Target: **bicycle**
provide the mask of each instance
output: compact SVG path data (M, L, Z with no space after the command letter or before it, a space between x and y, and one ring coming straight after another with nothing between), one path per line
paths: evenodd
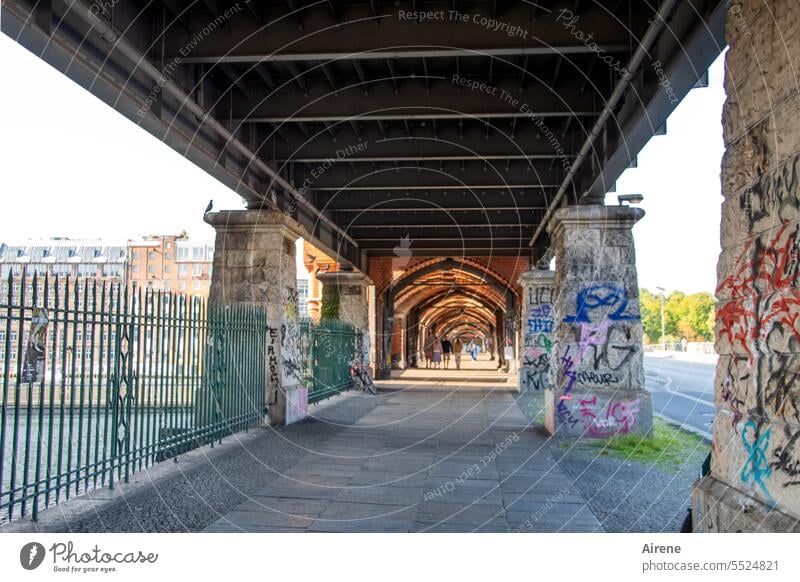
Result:
M373 395L377 395L377 390L370 376L369 372L357 358L350 363L350 375L356 386L363 392L367 392Z

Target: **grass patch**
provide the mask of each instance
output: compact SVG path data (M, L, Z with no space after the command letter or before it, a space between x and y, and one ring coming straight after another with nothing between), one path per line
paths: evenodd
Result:
M621 459L659 465L667 469L677 469L691 459L692 456L698 453L703 457L707 454L710 446L703 438L693 433L681 429L659 418L654 418L652 436L646 436L633 434L616 436L604 439L597 439L581 441L583 448L597 450L599 454L607 455Z

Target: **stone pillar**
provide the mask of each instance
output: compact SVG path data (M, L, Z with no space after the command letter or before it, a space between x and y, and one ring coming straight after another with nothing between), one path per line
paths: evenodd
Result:
M532 391L542 391L548 388L548 373L550 365L550 356L552 347L554 286L555 272L541 269L523 272L519 278L519 283L522 288L521 320L519 324L522 337L522 346L520 359L519 388L521 393Z
M600 438L622 433L649 433L652 425L652 406L649 393L644 389L642 342L643 334L640 316L632 227L644 214L643 210L625 206L586 205L563 208L554 213L548 226L556 257L555 296L552 310L554 330L549 382L551 387L550 416L546 423L556 435Z
M339 296L339 319L352 325L362 332L361 356L364 363L369 364L369 287L373 284L370 278L364 273L353 271L339 271L327 273L318 273L317 278L324 287L334 286L338 288Z
M725 153L722 166L722 250L717 269L716 351L719 355L716 378L716 413L713 428L711 472L695 485L693 493L693 518L695 531L728 532L771 532L800 531L800 391L800 104L795 73L800 59L800 6L795 0L777 0L767 3L733 1L727 14L726 35L730 47L726 57L725 85L728 93L723 118Z
M238 210L209 213L204 220L216 229L216 239L212 278L209 300L223 303L244 302L263 306L266 310L269 333L265 348L268 384L265 388L270 422L275 425L285 424L301 418L307 410L307 387L303 386L296 277L295 240L305 234L301 225L280 212L272 210Z

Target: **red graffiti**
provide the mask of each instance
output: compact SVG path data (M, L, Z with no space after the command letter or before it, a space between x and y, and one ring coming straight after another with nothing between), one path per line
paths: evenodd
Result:
M726 278L717 288L718 297L726 292L730 300L717 309L717 317L721 325L720 337L726 337L733 348L739 347L746 353L751 363L755 354L763 350L758 347L765 344L770 334L776 331L782 334L788 333L800 342L800 331L796 326L800 311L800 291L796 288L800 255L800 224L791 229L786 221L766 245L759 237L747 242L736 264L735 272Z
M597 395L590 398L580 400L580 409L584 428L590 436L598 438L610 436L621 433L627 435L636 423L636 416L639 411L639 399L629 400L609 400L604 412L597 414Z

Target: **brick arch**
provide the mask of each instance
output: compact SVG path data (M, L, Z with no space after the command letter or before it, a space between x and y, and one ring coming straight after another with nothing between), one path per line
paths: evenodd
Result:
M513 318L520 300L521 293L515 279L507 276L479 260L467 258L458 259L437 257L424 259L406 265L402 273L376 281L376 287L381 289L379 302L382 308L382 353L383 374L388 372L388 354L413 354L423 328L416 327L416 320L421 314L414 311L415 306L422 301L434 298L449 286L446 282L443 288L423 291L412 291L413 295L409 298L407 289L415 282L427 276L441 272L461 273L467 277L472 276L488 284L481 292L473 293L478 303L482 305L481 314L487 329L493 329L498 335L497 342L501 341L501 335L513 343L517 339L513 336L507 336L508 330L513 330L513 323L509 323L508 318ZM411 313L411 325L406 318L400 318L403 327L396 325L395 316ZM528 262L518 260L513 267L518 268L526 267ZM405 304L402 312L397 310L398 302L401 297Z

